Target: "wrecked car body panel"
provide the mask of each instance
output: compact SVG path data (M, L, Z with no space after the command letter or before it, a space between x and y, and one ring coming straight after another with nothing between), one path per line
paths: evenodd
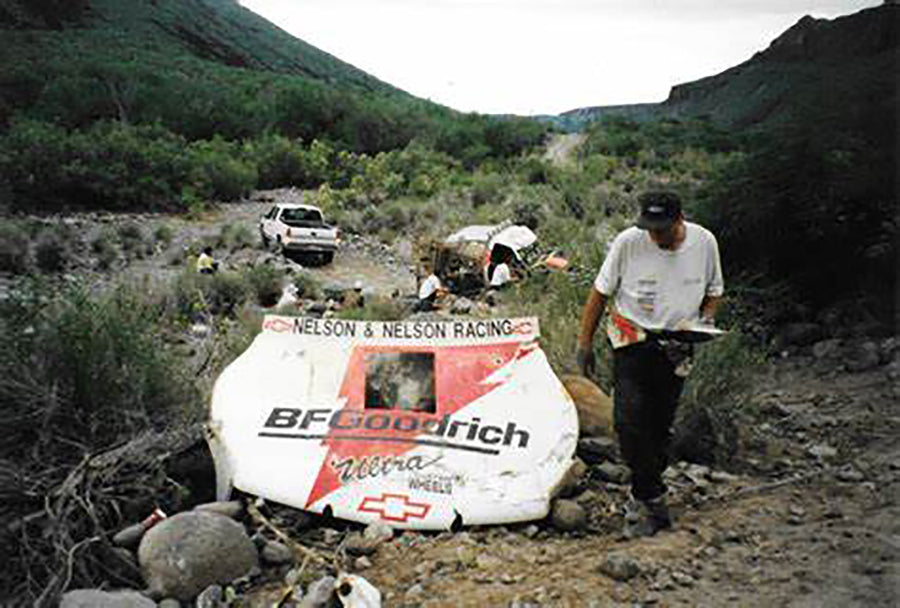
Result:
M229 486L301 509L363 523L383 522L397 528L444 529L459 525L503 523L544 518L553 493L572 461L578 436L577 411L537 343L539 330L537 318L398 322L375 322L267 316L253 345L222 373L213 391L209 437L223 494Z

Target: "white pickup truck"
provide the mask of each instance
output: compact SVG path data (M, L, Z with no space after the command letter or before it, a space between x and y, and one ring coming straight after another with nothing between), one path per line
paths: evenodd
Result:
M263 244L267 249L272 242L284 253L311 253L320 255L324 263L330 263L338 246L338 230L326 224L321 210L314 206L298 204L275 204L260 220L259 228Z

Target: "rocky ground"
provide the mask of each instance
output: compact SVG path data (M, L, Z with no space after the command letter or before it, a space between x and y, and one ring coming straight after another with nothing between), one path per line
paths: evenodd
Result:
M667 472L676 519L674 528L651 539L624 540L619 533L627 472L618 461L613 440L582 439L578 453L585 466L546 520L510 526L495 526L440 533L397 532L386 539L383 531L315 518L269 503L235 515L261 552L259 570L229 587L207 589L198 600L180 604L212 606L227 599L232 605L272 606L323 605L292 599L315 594L316 582L339 571L358 574L380 591L385 606L759 606L895 606L900 600L900 410L900 342L895 338L858 337L788 344L781 355L768 362L747 405L754 421L740 430L742 449L727 471L677 462ZM324 281L348 287L361 280L368 291L381 294L414 293L410 245L384 246L370 239L347 238L333 265L306 269ZM114 268L113 274L165 278L183 267L169 262L172 253L218 231L223 223L244 223L255 232L255 222L273 198L291 196L289 192L258 194L255 199L193 221L148 216L147 223L166 221L176 228L170 248ZM268 255L257 246L218 254L226 268ZM81 270L94 273L88 260Z

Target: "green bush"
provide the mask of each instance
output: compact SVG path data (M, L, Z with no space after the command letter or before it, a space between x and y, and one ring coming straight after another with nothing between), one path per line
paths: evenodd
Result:
M301 144L281 135L273 134L264 136L248 144L248 154L255 161L259 175L258 188L271 188L284 187L306 183L305 170L305 152Z
M315 300L322 296L322 287L320 282L312 275L305 273L301 273L294 276L293 282L297 290L298 297Z
M270 265L257 265L244 272L244 276L249 286L254 299L257 304L264 307L271 307L277 304L282 292L283 272Z
M153 234L154 240L165 248L168 248L171 244L175 236L175 232L171 225L167 223L161 223L156 228Z
M159 309L138 292L123 287L102 295L93 294L86 286L73 285L58 292L36 286L0 305L4 348L0 356L0 402L9 419L20 423L7 426L0 459L17 454L55 453L60 456L74 444L88 450L108 446L147 428L160 427L174 411L183 411L196 396L166 346L160 340ZM65 450L57 438L67 439Z
M896 195L890 158L851 134L823 131L816 125L805 125L754 142L746 155L735 156L710 182L693 210L697 218L716 233L725 266L735 275L762 277L771 285L788 284L804 302L818 309L849 298L863 298L874 314L882 316L888 328L893 322L897 251ZM841 277L839 288L835 283L835 277Z
M728 462L739 452L739 427L749 419L749 393L754 384L754 372L760 369L762 357L745 336L736 330L722 337L698 346L695 353L694 366L685 384L676 418L672 448L673 456L678 459L708 464Z
M7 176L13 199L13 207L17 209L94 208L124 209L135 208L172 208L181 185L187 179L188 167L182 139L160 127L154 126L135 127L120 123L97 123L85 131L70 131L51 124L26 120L13 121L8 131L0 138L0 174Z
M239 147L216 136L213 140L193 142L188 149L191 161L191 183L202 198L229 201L245 197L257 185L258 175L255 164L243 158Z

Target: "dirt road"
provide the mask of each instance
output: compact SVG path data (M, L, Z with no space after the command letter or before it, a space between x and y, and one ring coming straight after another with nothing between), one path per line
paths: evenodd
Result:
M753 402L772 413L771 421L743 431L753 449L742 462L745 474L735 475L684 464L668 470L677 520L674 529L650 539L624 541L616 534L622 520L616 509L624 498L625 488L592 477L574 499L589 510L590 527L582 533L559 533L544 523L475 529L459 534L426 535L406 533L380 551L363 574L387 594L387 605L418 606L793 606L797 607L896 606L900 596L900 459L898 406L881 368L858 374L839 373L823 377L812 373L809 356L775 363Z

